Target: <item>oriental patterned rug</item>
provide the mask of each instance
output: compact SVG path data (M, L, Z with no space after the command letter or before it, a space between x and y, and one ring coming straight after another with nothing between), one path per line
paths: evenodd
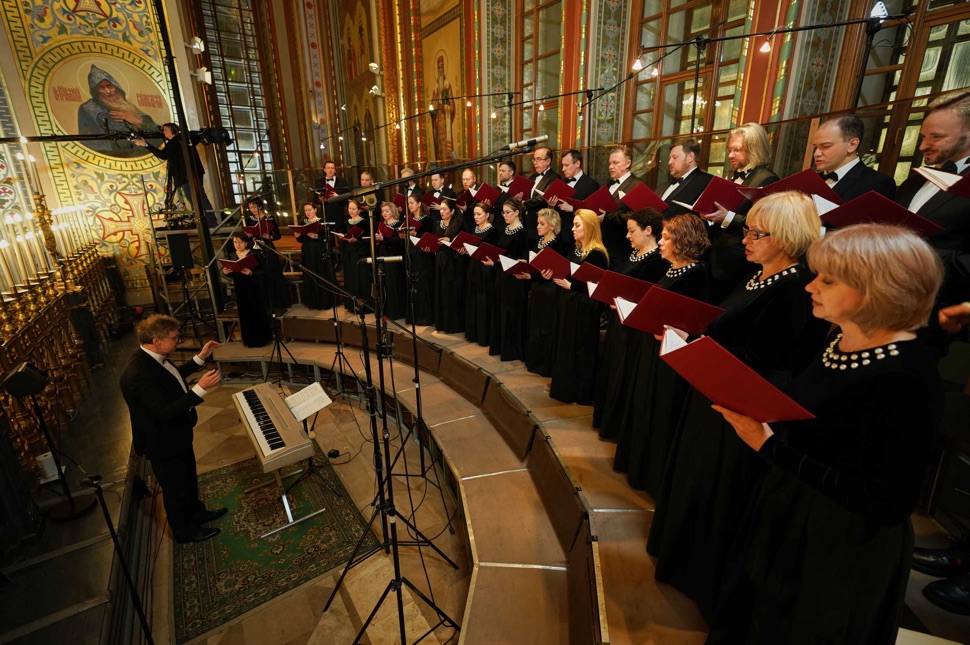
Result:
M326 459L318 453L317 463L320 471L342 494L339 498L312 477L289 489L288 496L295 519L323 507L326 511L264 539L261 535L287 522L276 484L245 494L245 490L270 479L272 474L264 474L255 458L215 470L200 476L200 495L209 508L228 507L229 514L211 525L223 529L218 536L205 542L173 545L173 602L176 643L183 643L207 632L318 576L345 564L366 526L365 521ZM378 546L376 538L370 533L361 548L366 552Z

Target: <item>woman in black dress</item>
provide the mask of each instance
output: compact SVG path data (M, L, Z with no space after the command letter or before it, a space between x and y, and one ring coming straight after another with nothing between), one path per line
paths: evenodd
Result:
M502 361L519 360L524 359L527 313L528 283L521 281L506 273L499 267L495 267L495 316L491 333L490 355L499 355ZM510 197L502 206L506 227L497 244L505 256L511 259L527 259L528 251L528 238L522 220L525 211L522 202ZM485 261L486 266L495 266L493 262Z
M223 273L233 281L233 291L236 298L242 342L247 347L262 347L271 340L272 335L266 302L264 275L263 268L259 265L254 269L245 268L240 272L233 272L227 267L223 267ZM230 253L229 260L241 260L252 252L253 240L240 231L231 234L235 253ZM259 256L254 254L258 261Z
M249 215L247 219L247 225L257 227L259 240L270 249L257 252L260 256L273 309L287 309L292 303L289 292L289 287L283 274L282 264L275 250L274 241L281 238L279 227L274 218L266 213L262 197L253 197L247 200L246 205Z
M408 286L412 290L414 325L432 325L435 321L434 316L435 254L418 248L411 240L404 240L407 251L407 265L406 270L410 272ZM407 199L407 205L410 216L417 224L402 225L401 230L409 229L406 235L418 238L429 232L437 235L438 231L434 230L435 222L428 214L428 209L419 196L412 194ZM406 313L406 322L411 324L411 312L410 305Z
M326 229L321 229L321 233L311 233L297 236L297 240L301 245L301 264L308 270L328 280L332 280L332 275L328 272L333 268L328 261L327 248ZM302 296L303 304L310 309L328 309L334 305L335 298L329 286L323 283L305 271L302 281ZM306 218L305 224L319 221L317 206L310 202L306 202L300 206Z
M343 268L344 288L356 298L366 301L370 299L372 280L371 265L361 262L363 258L370 257L370 247L367 239L361 239L371 235L371 229L370 220L366 217L367 213L361 204L355 200L350 200L347 204L348 219L346 229L349 233L354 227L359 227L362 232L357 236L346 236L340 239L342 264ZM353 312L353 302L346 298L344 307Z
M405 315L407 297L404 271L400 262L380 263L379 267L383 270L383 289L384 315L391 319L402 319ZM404 250L404 240L397 234L384 237L379 230L375 230L374 235L378 255L382 257L402 256ZM401 224L398 206L390 202L384 202L381 206L381 216L385 225L396 231L400 230Z
M866 224L829 233L809 251L808 262L818 276L808 286L814 315L836 325L839 332L788 390L816 419L767 425L717 406L750 452L771 469L753 493L729 561L707 643L711 644L826 643L852 645L894 645L911 562L913 533L910 516L915 507L932 450L934 431L942 415L942 395L933 354L916 338L915 330L926 324L942 279L942 264L926 242L903 228Z
M744 508L765 470L764 465L740 440L703 395L693 390L688 395L684 417L676 433L650 528L648 552L657 557L656 580L671 584L695 600L704 615L710 617L728 549L735 537ZM826 326L811 316L811 302L804 289L813 276L798 260L820 236L821 223L812 200L802 193L791 191L772 194L758 201L748 215L744 241L746 258L762 267L720 304L725 310L707 331L708 335L769 380L781 386L805 366L824 343Z
M622 325L615 309L612 305L608 317L607 329L598 365L592 426L599 429L600 438L617 441L627 420L626 410L628 409L642 332ZM661 256L657 243L663 224L661 213L651 207L626 214L627 237L633 250L628 257L618 259L615 270L622 274L652 283L657 281L667 269L668 263Z
M528 326L525 356L525 363L528 371L547 377L551 376L558 319L559 300L561 289L553 283L551 269L535 276L527 274L518 277L532 282L528 300ZM547 248L560 254L566 255L558 239L561 229L561 221L558 212L550 207L539 211L537 217L537 230L539 238L534 252L538 254Z
M625 409L626 415L618 441L613 466L618 472L626 472L628 481L633 488L646 491L656 499L659 491L673 435L690 386L659 357L658 340L650 334L640 333L638 356L633 372L633 382ZM704 300L707 284L706 271L700 260L710 245L706 225L694 214L682 214L665 221L659 245L661 257L671 265L657 282L661 288L698 300Z
M468 257L464 248L452 247L442 245L435 255L435 297L434 318L436 329L444 333L460 333L464 331L465 321L465 309L466 281ZM441 219L436 226L436 233L442 241L449 242L463 229L462 216L456 212L453 201L446 198L441 201L439 211Z
M589 298L587 284L570 277L553 281L565 291L560 294L556 348L553 361L550 397L566 403L574 402L587 405L593 402L598 349L600 310L599 303ZM572 231L576 247L566 258L577 264L585 262L603 269L609 268L608 254L602 240L598 217L592 210L580 209L575 211Z
M490 345L492 321L494 316L495 276L495 265L486 266L478 260L468 259L467 290L465 318L465 334L467 342L473 342L484 348ZM496 245L503 231L492 223L491 203L479 202L474 205L473 211L475 226L473 234L485 243Z

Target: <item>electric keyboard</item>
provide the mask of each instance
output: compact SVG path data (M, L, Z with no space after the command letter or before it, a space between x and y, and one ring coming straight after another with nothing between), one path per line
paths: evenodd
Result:
M314 451L312 443L284 401L277 393L271 383L263 383L233 395L233 402L248 431L249 437L253 444L264 473L270 472L305 459L312 458Z

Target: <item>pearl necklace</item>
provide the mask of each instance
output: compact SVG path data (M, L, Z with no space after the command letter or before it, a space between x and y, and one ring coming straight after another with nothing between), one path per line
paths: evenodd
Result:
M587 254L588 255L589 251L585 252L583 252L580 248L576 248L575 250L574 248L574 253L577 257L581 258L585 258Z
M477 227L473 230L475 234L480 234L484 233L488 231L492 228L492 224L488 224L485 228L481 228L481 229Z
M447 223L443 220L440 220L438 224L439 224L439 226L442 230L446 230L448 226L451 222Z
M524 225L520 223L517 227L513 228L506 228L505 233L507 235L515 235L520 231L524 229Z
M631 263L636 263L641 261L645 259L655 253L659 251L659 247L655 247L646 253L638 256L638 251L634 250L631 254L629 259Z
M539 240L537 246L537 251L541 251L553 243L557 238L553 237L546 242Z
M672 278L679 277L693 268L698 265L698 262L693 262L678 269L669 268L665 274L667 278Z
M792 266L762 281L759 279L762 274L761 270L753 276L745 285L745 289L749 291L753 291L757 289L762 289L785 276L797 273L797 266Z
M892 343L885 346L862 351L845 354L836 351L836 347L842 338L841 332L834 339L822 355L822 361L824 366L834 370L856 369L861 366L868 366L872 360L883 360L887 355L896 357L899 353L896 343Z

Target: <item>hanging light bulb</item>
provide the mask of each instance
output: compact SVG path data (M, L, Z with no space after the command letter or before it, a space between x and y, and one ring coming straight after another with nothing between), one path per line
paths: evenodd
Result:
M429 111L434 111L435 109L433 103L429 105Z
M395 129L398 130L402 129L401 128L400 123L396 123L395 125Z
M469 100L467 100L466 103L466 107L472 107L472 102Z
M496 119L497 117L497 115L495 111L493 111L492 113L491 111L490 118L492 119Z
M642 60L638 57L637 57L633 64L632 68L634 72L638 72L642 70L644 66L643 65Z
M544 105L541 102L538 107L538 111L545 111Z
M762 53L770 53L771 49L770 40L766 40L764 44L758 50Z
M659 70L659 66L653 67L653 68L651 72L651 76L656 77L658 77L660 73Z

